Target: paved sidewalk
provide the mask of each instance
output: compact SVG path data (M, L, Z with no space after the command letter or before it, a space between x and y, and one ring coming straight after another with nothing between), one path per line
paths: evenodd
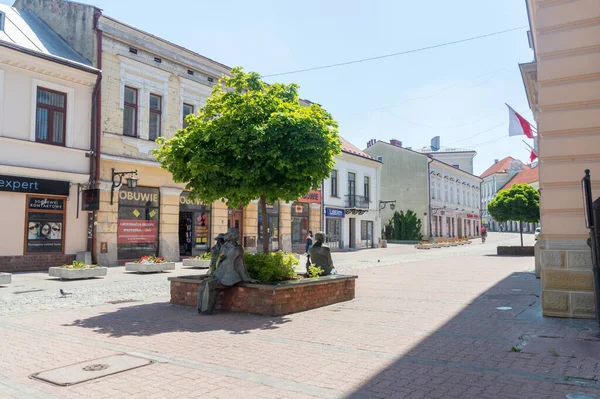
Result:
M461 250L451 248L416 252L407 247L353 253L352 271L359 275L356 300L294 315L276 318L230 314L199 316L194 309L170 306L166 294L136 302L85 307L37 309L0 317L0 397L35 398L115 397L166 398L368 398L565 398L567 394L580 392L600 396L600 340L594 335L598 331L594 321L542 319L539 308L539 281L533 276L533 259L492 257L493 245L475 243ZM33 373L124 352L156 361L151 365L68 387L59 387L28 378ZM490 236L490 242L516 240L515 236ZM167 274L149 279L166 280Z

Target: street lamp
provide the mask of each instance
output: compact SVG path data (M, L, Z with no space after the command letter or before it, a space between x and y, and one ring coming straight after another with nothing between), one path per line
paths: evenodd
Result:
M129 175L126 179L126 183L128 188L133 189L137 187L138 178L134 176L136 176L138 172L137 169L133 171L125 172L115 172L115 168L112 168L111 181L112 182L111 189L111 198L110 203L112 206L113 202L114 190L122 185L124 176ZM119 178L115 182L115 176Z
M379 209L381 210L385 209L387 204L389 203L390 205L390 209L394 211L395 207L396 200L382 201L381 199L379 202Z

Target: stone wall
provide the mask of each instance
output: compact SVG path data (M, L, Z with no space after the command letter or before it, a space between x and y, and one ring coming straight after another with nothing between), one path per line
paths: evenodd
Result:
M356 276L338 276L325 277L317 280L279 286L256 284L242 284L227 290L218 297L216 309L228 312L247 313L271 316L278 316L300 312L345 301L352 300L355 296L355 282ZM200 280L193 280L183 277L168 278L171 282L171 303L177 305L197 307L197 291Z
M44 271L54 266L60 266L64 264L71 264L75 259L77 255L68 255L58 254L56 255L34 255L12 256L0 256L0 272L16 272L39 271Z

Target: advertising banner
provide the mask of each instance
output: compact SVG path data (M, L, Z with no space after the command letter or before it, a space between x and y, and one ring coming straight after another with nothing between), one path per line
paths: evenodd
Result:
M157 221L153 220L144 220L120 219L118 222L118 238L117 242L120 244L145 243L155 243L157 236Z

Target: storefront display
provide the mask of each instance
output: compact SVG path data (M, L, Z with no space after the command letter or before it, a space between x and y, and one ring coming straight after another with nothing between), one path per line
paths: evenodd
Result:
M342 241L342 221L345 216L345 210L337 208L325 208L326 224L326 241L328 246L333 249L339 249L343 248Z
M60 198L43 196L27 196L27 209L25 247L24 254L64 253L64 235L66 198Z
M291 208L291 227L292 249L295 252L304 250L306 244L305 239L309 229L309 203L293 202Z
M279 250L279 202L274 202L276 203L266 205L267 209L267 219L269 239L269 247L270 251L275 251ZM259 200L258 209L258 241L257 246L259 251L263 250L262 249L263 241L263 235L262 226L263 220L260 201Z
M361 248L374 248L373 233L373 221L361 220Z
M211 210L210 205L206 205L197 200L192 200L188 198L190 192L183 192L180 197L179 230L179 244L181 256L195 256L207 251L210 246L210 238Z
M138 259L142 256L149 255L158 255L158 232L160 196L158 188L138 187L131 189L122 186L118 196L119 200L117 239L118 249L118 260L125 260Z

